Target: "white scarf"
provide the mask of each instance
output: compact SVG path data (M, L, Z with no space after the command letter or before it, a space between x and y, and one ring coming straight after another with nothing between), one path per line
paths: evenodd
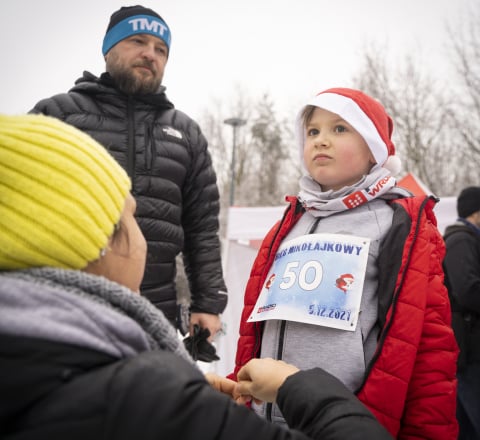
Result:
M309 213L315 217L326 217L339 212L354 208L377 198L391 199L399 197L407 197L411 195L409 192L396 186L396 180L386 168L378 168L372 170L369 174L364 176L354 185L335 190L322 191L321 185L314 180L311 176L303 176L300 180L300 189L298 197L303 206Z

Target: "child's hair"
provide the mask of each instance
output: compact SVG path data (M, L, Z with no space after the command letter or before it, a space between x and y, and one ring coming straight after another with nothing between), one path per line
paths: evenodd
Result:
M306 127L309 123L312 118L314 112L317 107L313 105L307 105L303 110L301 113L302 123L303 121L303 127Z

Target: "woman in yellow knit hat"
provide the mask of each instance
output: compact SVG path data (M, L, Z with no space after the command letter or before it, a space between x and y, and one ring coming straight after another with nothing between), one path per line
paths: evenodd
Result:
M103 268L111 272L109 278L134 290L138 290L144 268L146 247L145 241L133 217L135 202L129 194L130 182L126 174L104 149L99 148L91 138L51 118L9 117L2 116L0 139L1 146L0 181L1 200L0 211L0 268L6 270L48 266L69 269L82 269L87 272L100 273ZM110 251L109 237L120 235L124 228L129 232L129 248L119 253Z
M330 439L351 438L387 439L388 435L369 412L332 376L319 369L301 372L295 367L279 361L255 359L239 372L239 384L213 375L206 379L189 356L174 329L159 310L138 294L145 264L146 244L134 218L135 202L130 193L130 181L123 170L100 145L87 135L55 119L39 115L0 116L0 439L156 439L160 438L191 439L295 439L315 438ZM295 432L270 424L223 394L243 400L250 398L277 402Z

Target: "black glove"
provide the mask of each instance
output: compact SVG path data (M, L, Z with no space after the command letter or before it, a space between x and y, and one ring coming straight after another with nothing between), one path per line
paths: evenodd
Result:
M197 324L195 324L194 327L193 335L187 336L183 341L186 348L189 353L195 361L211 362L221 359L217 356L215 347L207 340L210 335L210 332L208 328L202 328Z

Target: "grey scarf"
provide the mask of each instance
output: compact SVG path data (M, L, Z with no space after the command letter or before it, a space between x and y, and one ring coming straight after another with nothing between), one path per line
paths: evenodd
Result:
M88 274L80 271L51 268L36 268L27 270L0 272L0 331L11 334L22 334L26 336L46 337L54 340L79 344L100 350L117 357L128 357L149 350L168 350L189 361L194 363L177 336L176 331L162 313L146 299L124 287L103 277Z
M303 176L300 180L300 189L298 197L303 206L309 213L315 217L326 217L339 212L354 208L362 204L379 197L386 199L392 199L398 197L406 197L412 195L407 191L394 185L397 183L388 170L382 168L373 169L369 174L364 176L356 184L337 190L322 191L321 186L309 175Z

